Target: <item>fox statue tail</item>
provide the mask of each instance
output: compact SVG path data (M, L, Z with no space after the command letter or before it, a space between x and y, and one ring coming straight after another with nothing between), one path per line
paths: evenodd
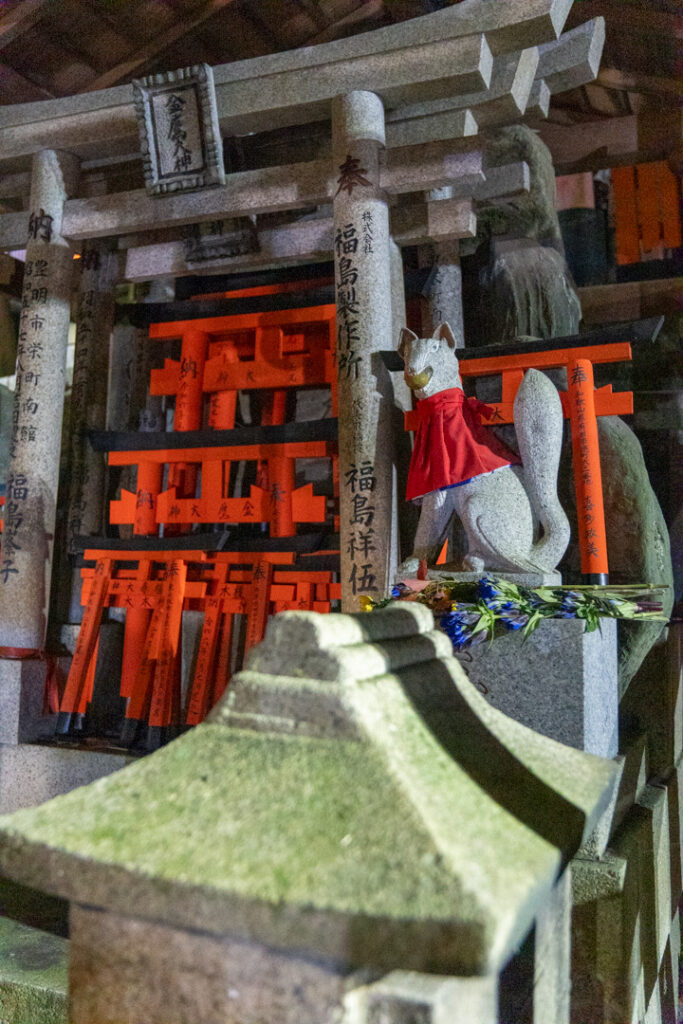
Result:
M559 394L553 383L542 372L531 368L525 375L514 400L514 423L524 470L525 487L534 512L541 524L542 534L532 549L529 560L542 571L553 571L562 557L570 540L570 525L557 496L557 478L563 431L563 413Z

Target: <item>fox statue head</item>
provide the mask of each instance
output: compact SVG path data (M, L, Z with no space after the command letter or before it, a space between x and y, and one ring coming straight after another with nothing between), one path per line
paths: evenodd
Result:
M420 338L413 332L405 327L401 332L398 347L398 353L404 361L404 375L406 382L418 399L424 399L446 389L462 387L457 356L455 355L456 342L451 329L448 323L442 323L430 338Z

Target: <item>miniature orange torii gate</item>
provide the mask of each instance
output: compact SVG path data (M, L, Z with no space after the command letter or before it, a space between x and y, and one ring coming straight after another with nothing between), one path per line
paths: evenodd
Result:
M632 358L631 341L609 340L610 330L604 329L590 335L507 346L508 351L497 355L495 346L472 351L471 357L459 359L461 377L478 377L500 374L502 378L501 401L488 403L495 410L487 423L493 425L513 422L513 402L526 369L567 368L568 390L560 393L564 415L569 419L571 427L576 498L582 573L593 583L607 583L608 563L597 424L597 415L627 415L633 412L633 392L613 392L611 384L595 390L593 379L593 364L626 361ZM417 411L405 413L405 430L417 429ZM656 335L662 320L642 321L640 327ZM610 332L621 335L634 334L633 324ZM397 369L392 352L384 359L391 369ZM574 339L576 344L568 345Z
M96 566L82 570L84 614L79 638L61 703L58 731L67 732L73 714L83 715L92 697L99 625L104 607L117 607L126 609L121 695L127 702L124 738L132 742L138 723L146 721L153 730L180 724L198 724L222 694L229 681L234 615L246 616L245 651L262 640L268 616L283 610L304 608L321 612L330 612L331 602L340 598L340 585L333 582L333 571L299 568L294 551L224 551L213 553L198 549L131 551L87 548L83 556ZM183 607L205 611L205 618L195 670L185 709L180 706L178 648Z
M212 394L208 425L218 429L231 429L234 425L234 395L237 390L269 389L273 392L317 384L329 384L332 390L333 412L336 407L335 326L335 305L330 304L321 306L157 323L150 325L149 338L159 340L182 339L180 360L165 359L164 368L151 371L150 390L155 395L176 395L174 430L198 429L201 425L201 404L204 391Z
M295 460L301 458L335 458L336 443L322 440L270 444L264 443L215 447L171 447L164 449L143 449L135 451L110 451L109 464L113 466L138 465L137 492L122 490L120 499L110 502L110 522L116 525L133 523L135 534L155 534L159 523L243 523L270 522L272 537L292 536L297 522L324 522L326 515L326 497L313 495L313 484L295 488ZM227 497L230 461L257 461L267 465L268 491L252 484L249 497ZM202 465L202 497L179 498L175 485L161 493L163 465L179 463L191 467Z

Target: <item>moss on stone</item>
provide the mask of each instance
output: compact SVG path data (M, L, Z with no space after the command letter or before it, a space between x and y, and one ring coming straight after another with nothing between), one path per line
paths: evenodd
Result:
M207 887L253 899L398 918L451 919L462 892L412 808L394 785L380 759L369 745L346 741L266 736L205 724L144 761L36 809L28 809L0 819L0 830L29 844L42 843L78 857L119 866L157 879Z
M7 918L0 918L0 1024L67 1024L67 942L50 934L21 925Z

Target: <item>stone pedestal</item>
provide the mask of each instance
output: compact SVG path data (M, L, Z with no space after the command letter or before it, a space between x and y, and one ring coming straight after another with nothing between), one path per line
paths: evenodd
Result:
M0 744L10 744L29 743L37 740L51 738L54 734L56 715L43 715L43 699L47 670L47 662L34 658L27 659L0 659ZM2 778L3 787L7 778Z
M339 450L342 607L349 611L358 610L360 595L384 596L390 586L395 529L395 506L392 500L394 474L391 382L379 352L392 347L392 290L387 201L379 186L379 155L386 139L382 101L373 93L358 91L336 98L332 104L333 150L338 186L334 199L334 237L337 317L337 362L339 382Z
M561 575L558 571L548 572L500 572L496 570L493 574L498 579L530 588L561 585L562 581ZM458 582L469 582L473 583L489 575L489 571L485 570L480 572L468 571L449 571L446 565L428 570L427 579L434 580L444 578Z
M489 703L511 717L546 736L586 752L610 758L618 753L618 702L616 624L614 620L602 619L600 629L586 634L583 621L572 619L550 619L542 622L532 635L525 640L517 632L497 637L492 644L485 643L459 653L458 659L472 682Z
M66 351L69 327L72 267L72 250L61 234L63 203L74 190L78 175L78 161L70 155L43 150L34 157L18 351L18 357L0 572L0 646L36 650L43 647L52 568L52 553L59 468Z
M350 980L346 972L332 964L292 955L259 944L183 929L74 905L70 913L70 1021L74 1024L121 1024L180 1024L216 1021L232 1024L259 1024L266 1021L281 1024L317 1024L334 1018Z

